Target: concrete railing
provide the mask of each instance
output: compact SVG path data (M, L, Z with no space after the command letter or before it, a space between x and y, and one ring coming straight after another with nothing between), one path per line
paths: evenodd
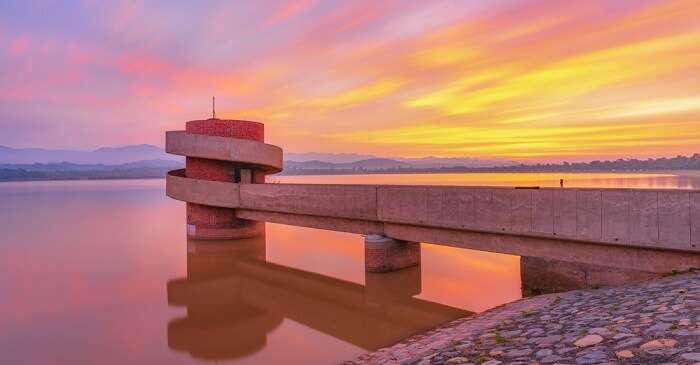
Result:
M606 244L679 251L700 252L700 192L683 190L617 189L525 189L498 187L345 185L297 184L238 184L188 179L175 172L168 176L168 195L176 199L214 206L249 210L375 222L383 222L542 238L563 239Z
M283 152L279 147L272 145L250 140L189 133L182 131L167 131L166 136L166 152L171 154L222 161L229 161L253 166L268 173L274 173L282 171L282 160Z

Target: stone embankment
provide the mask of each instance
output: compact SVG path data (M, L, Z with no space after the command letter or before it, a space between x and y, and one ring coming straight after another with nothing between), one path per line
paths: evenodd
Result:
M511 365L560 364L657 364L700 365L700 273L694 272L660 279L640 284L591 290L581 290L522 299L471 317L463 318L425 334L415 336L403 342L360 357L344 364L416 364L421 365L440 364Z

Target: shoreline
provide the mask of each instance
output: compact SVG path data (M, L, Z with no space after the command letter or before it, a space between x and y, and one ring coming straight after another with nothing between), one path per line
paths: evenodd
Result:
M119 181L126 180L150 180L165 179L165 176L144 176L142 177L116 177L94 178L62 178L30 179L14 179L0 180L0 183L35 182L67 181L100 181L115 180Z
M343 365L386 364L415 365L448 364L500 365L561 364L659 364L700 365L700 272L692 272L638 283L594 289L577 290L522 299L493 308L484 312L450 322L425 333L415 335L399 343L342 363Z
M563 170L559 171L555 170L479 170L457 171L431 171L397 170L393 171L379 170L355 171L350 170L341 172L336 171L326 173L327 170L314 170L309 173L282 173L268 176L272 177L277 176L341 176L364 175L427 175L433 174L435 175L458 174L513 174L517 173L526 174L648 174L659 175L682 176L692 176L700 174L700 170L689 170L686 169L682 170ZM693 173L691 175L683 174L689 172Z
M700 170L621 170L607 171L603 170L595 171L549 171L543 170L521 171L514 170L510 171L503 170L465 171L403 171L399 170L395 171L375 171L370 170L366 171L329 172L315 171L312 173L284 173L268 175L270 178L281 177L289 177L338 176L375 175L440 175L501 174L589 174L593 175L602 174L664 175L669 176L675 176L700 177ZM63 177L0 179L0 183L7 182L61 181L105 180L130 180L153 179L165 179L167 175L122 176L100 177Z

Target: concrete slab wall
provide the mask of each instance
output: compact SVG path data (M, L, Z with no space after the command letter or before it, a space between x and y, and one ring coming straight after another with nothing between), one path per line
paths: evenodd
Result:
M554 235L562 237L577 237L577 192L573 190L553 190L554 228Z
M191 179L184 177L184 169L172 171L166 176L166 195L174 199L204 205L229 208L236 208L240 206L239 195L239 184L235 184L223 182L215 181Z
M696 249L700 249L700 193L691 193L691 248Z
M690 249L690 193L686 192L680 192L664 191L658 193L659 207L659 240L658 244L666 248Z
M407 239L456 247L523 256L532 256L586 264L599 264L614 267L632 269L657 273L668 273L674 270L685 270L700 266L700 255L689 254L685 252L665 251L660 251L615 245L602 245L584 242L575 242L559 239L544 239L537 237L531 237L499 235L482 232L463 231L429 227L384 223L384 234L397 239Z
M475 191L475 229L493 231L506 232L510 232L511 228L511 190L497 189L491 189L477 188Z
M532 212L533 208L532 199L533 190L529 189L516 189L512 191L511 207L511 231L517 233L530 233L532 229Z
M630 192L626 191L602 191L602 239L607 242L614 243L629 243L630 215Z
M377 215L380 221L403 222L419 224L423 224L427 223L428 211L428 187L404 186L377 186ZM444 199L444 194L440 194L440 199ZM440 204L441 201L432 204Z
M586 190L577 190L577 233L576 238L594 241L600 241L602 237L602 192L599 190Z
M658 192L654 191L629 191L630 207L629 220L629 243L633 245L642 246L653 246L659 243L659 225L658 202Z
M166 136L166 152L171 154L208 159L212 160L229 161L257 166L270 172L277 172L282 170L283 160L283 152L279 147L272 145L250 140L189 133L182 131L167 131Z
M553 190L532 190L532 210L531 215L532 225L532 229L530 233L549 235L554 235L554 209Z
M377 188L369 185L332 185L278 184L242 184L240 191L240 207L248 209L303 214L332 217L371 220L377 220Z
M271 212L241 209L236 209L236 215L238 218L256 221L260 221L319 229L361 234L383 234L383 224L376 221L368 221L353 219L322 217L307 215Z
M378 188L378 216L381 221L493 232L559 237L578 240L613 244L685 250L700 250L700 194L686 191L618 189L528 189L461 187L390 186ZM691 235L693 239L695 246L691 246Z
M649 250L640 248L617 245L602 245L585 242L575 242L564 239L506 235L445 228L333 218L248 210L237 210L237 216L240 218L353 233L364 233L383 234L397 239L437 244L470 249L524 256L533 256L576 263L597 264L613 267L624 268L659 273L667 273L673 270L682 270L700 266L700 256L682 252Z
M427 201L428 213L426 219L427 224L438 226L455 227L464 228L476 226L475 215L475 193L474 189L461 187L447 187L439 189L427 189ZM380 204L380 207L387 207L391 205L388 201L387 204Z

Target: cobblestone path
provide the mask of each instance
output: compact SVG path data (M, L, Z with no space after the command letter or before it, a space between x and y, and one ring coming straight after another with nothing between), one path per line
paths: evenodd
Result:
M641 284L592 290L582 290L523 299L476 315L458 320L425 334L412 337L406 341L361 357L344 364L476 364L487 365L512 364L659 364L700 365L700 273L695 272L661 279Z

